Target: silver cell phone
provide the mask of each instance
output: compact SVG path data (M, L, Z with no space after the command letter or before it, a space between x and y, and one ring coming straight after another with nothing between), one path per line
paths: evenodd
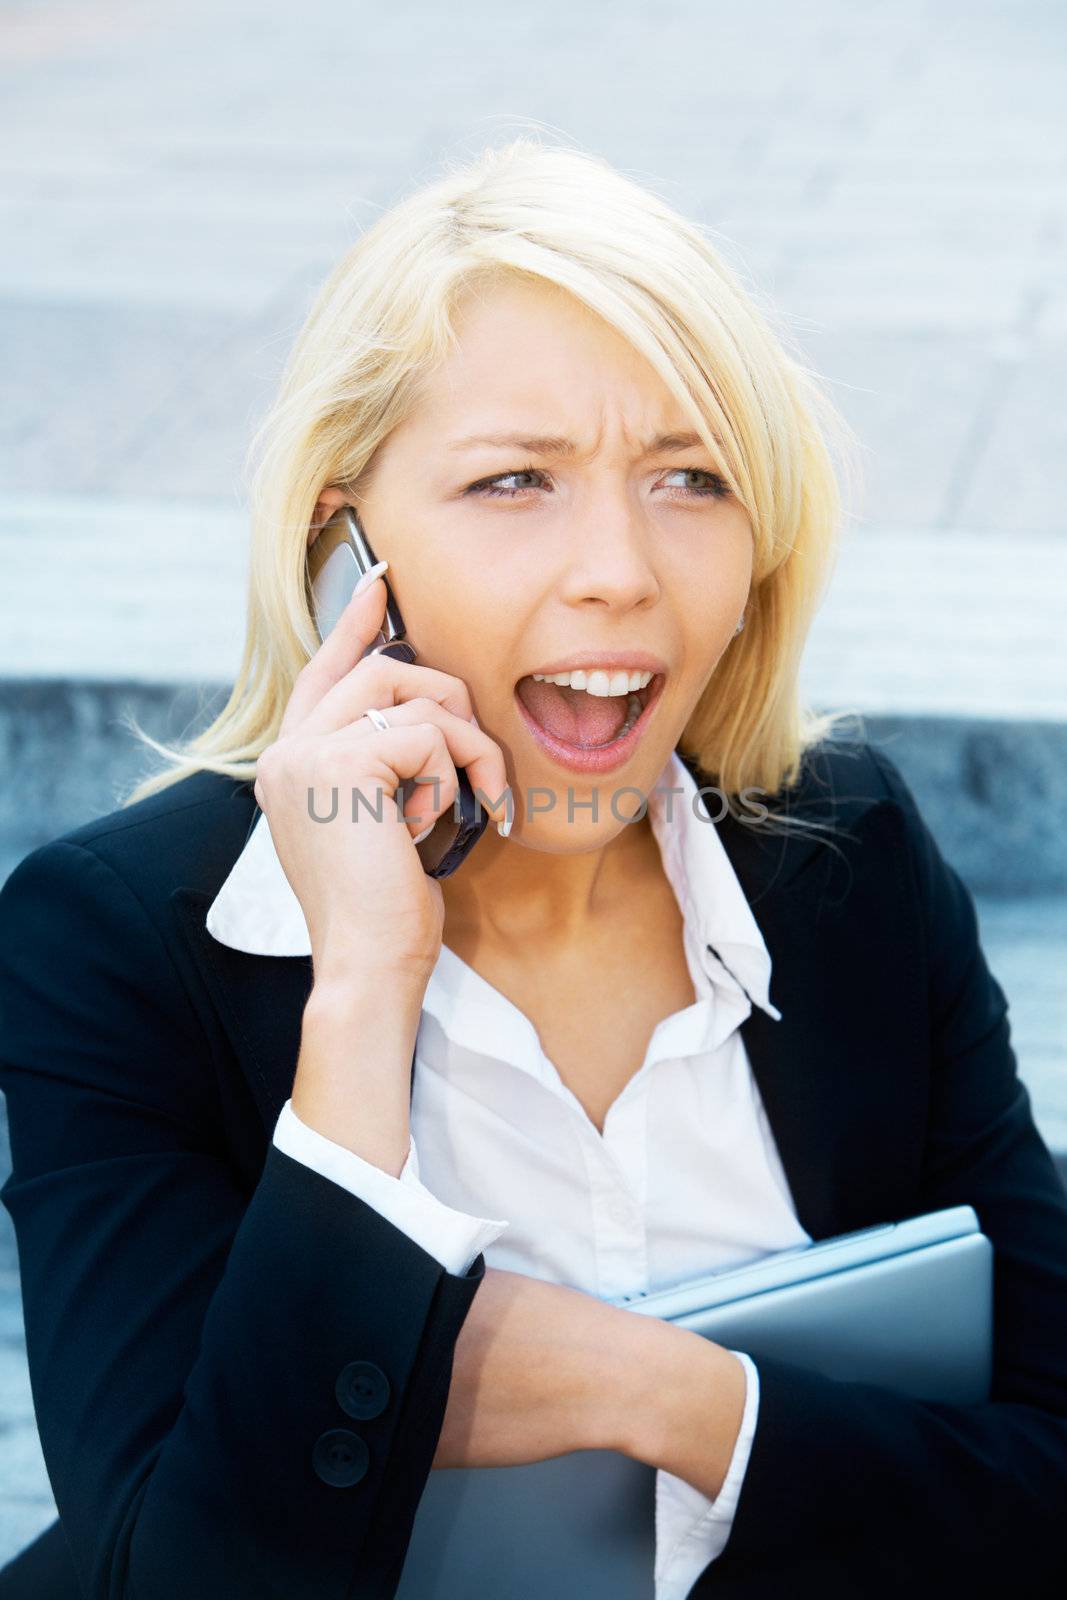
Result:
M339 509L322 528L308 552L309 598L320 640L324 641L339 619L361 577L378 562L355 510L346 506ZM415 847L427 875L439 879L451 875L465 859L484 831L490 816L477 802L464 768L456 768L459 787L454 804L440 816L428 836ZM406 636L405 624L385 574L386 608L381 630L363 653L364 657L376 650L411 664L417 660L416 650ZM418 787L412 779L400 785L399 802L404 812Z

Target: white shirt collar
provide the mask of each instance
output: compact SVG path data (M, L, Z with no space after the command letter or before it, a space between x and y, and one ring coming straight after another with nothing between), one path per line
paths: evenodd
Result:
M659 845L665 872L683 913L687 959L696 983L702 976L711 983L735 986L777 1021L782 1015L769 1001L771 957L717 830L697 796L697 782L674 750L648 800L649 823ZM245 846L207 912L206 929L219 942L246 953L277 956L307 956L312 952L304 914L279 861L265 814L260 814ZM448 951L438 966L455 970L460 958Z

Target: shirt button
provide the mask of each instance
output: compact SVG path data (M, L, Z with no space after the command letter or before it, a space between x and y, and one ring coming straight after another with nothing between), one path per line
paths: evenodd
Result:
M634 1207L626 1201L620 1200L614 1200L609 1204L608 1215L613 1222L622 1227L631 1227L635 1225L636 1216Z
M370 1361L353 1361L346 1365L339 1375L335 1387L336 1397L343 1410L351 1417L362 1420L374 1418L382 1413L388 1403L391 1391L389 1381L380 1367Z
M323 1433L315 1443L312 1458L314 1470L323 1482L336 1487L348 1487L360 1481L365 1475L369 1466L369 1449L362 1437L346 1429L333 1429Z

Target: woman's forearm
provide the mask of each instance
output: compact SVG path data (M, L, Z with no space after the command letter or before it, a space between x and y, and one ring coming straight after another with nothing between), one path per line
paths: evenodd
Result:
M344 973L318 975L303 1014L300 1052L292 1092L292 1110L308 1126L395 1177L399 1175L409 1152L411 1061L421 1011L422 987L392 972L373 977L354 966Z
M615 1398L615 1448L645 1463L678 1476L711 1499L717 1497L727 1473L740 1430L746 1395L746 1375L742 1362L724 1347L661 1319L625 1311L632 1328L620 1327L620 1343L625 1353L615 1370L625 1374Z

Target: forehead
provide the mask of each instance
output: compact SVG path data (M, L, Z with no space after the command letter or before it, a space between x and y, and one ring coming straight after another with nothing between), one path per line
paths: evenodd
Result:
M425 377L412 413L395 433L413 436L432 431L443 450L451 451L462 438L503 433L561 435L589 444L602 430L618 431L636 443L659 432L688 430L693 424L654 369L619 332L562 289L515 278L479 288L465 295L453 316L457 344L439 368Z

